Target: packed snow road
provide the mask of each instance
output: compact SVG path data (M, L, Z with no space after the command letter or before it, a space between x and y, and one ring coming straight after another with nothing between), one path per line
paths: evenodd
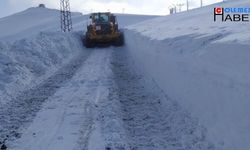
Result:
M0 128L0 138L5 139L7 136L10 140L21 137L20 131L20 127L25 125L33 119L36 115L37 111L39 111L45 101L49 99L50 96L54 95L59 88L67 81L71 79L75 73L77 71L89 54L89 52L84 52L79 55L66 65L60 69L53 75L39 85L31 89L24 92L6 104L0 106L0 123L1 121Z
M87 147L91 132L95 127L93 123L95 114L93 107L96 107L99 100L106 97L107 95L106 91L110 81L108 80L109 74L109 70L108 63L110 54L104 50L102 51L94 50L85 62L84 62L71 80L59 88L57 90L52 96L48 98L48 101L39 112L31 125L23 132L23 136L16 143L13 149L20 150L37 150L74 149L79 150L84 149Z
M193 118L176 103L165 95L156 85L152 80L144 75L142 71L136 69L125 48L118 48L110 47L93 49L82 55L80 55L39 86L31 90L24 93L19 98L12 101L10 107L1 108L1 115L0 119L1 123L0 130L2 138L8 135L9 137L7 143L9 149L16 150L54 150L58 149L63 150L99 150L103 149L118 150L167 150L165 149L178 150L182 149L189 150L211 150L215 147L207 141L206 134L206 130Z

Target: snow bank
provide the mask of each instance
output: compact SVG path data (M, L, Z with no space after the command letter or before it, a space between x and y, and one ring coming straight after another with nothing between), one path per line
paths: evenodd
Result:
M249 118L250 114L250 85L249 66L250 62L249 39L249 32L250 27L248 23L213 23L213 6L242 7L250 7L250 3L246 1L231 1L226 3L209 6L202 9L198 9L183 13L158 18L131 26L129 26L126 32L126 38L127 48L129 52L134 59L137 66L144 70L160 87L168 96L177 101L186 109L199 119L201 123L206 126L211 140L217 145L217 149L234 150L238 149L245 150L250 149L250 122Z
M175 14L164 17L159 17L148 21L144 21L128 27L129 29L134 30L141 33L141 34L151 38L152 39L163 40L169 38L173 38L181 36L193 34L203 36L209 36L220 33L229 34L223 38L220 42L230 41L244 43L249 43L249 36L250 32L249 28L249 22L223 22L217 21L219 22L214 22L214 17L213 15L214 7L246 7L246 8L250 7L249 1L245 0L236 0L234 1L226 1L225 3L221 3L215 4L205 7L201 9L195 9L185 12ZM244 31L244 34L241 33Z
M77 55L80 50L82 50L82 45L81 40L79 35L75 33L71 34L56 33L58 32L52 33L41 32L41 33L37 35L30 38L19 40L12 42L6 42L0 41L0 104L4 104L11 98L15 97L17 93L23 90L28 87L30 88L44 79L54 72L60 67L64 64L68 62L73 56Z
M58 10L52 9L33 7L35 8L30 8L21 12L2 18L0 18L0 40L6 40L10 41L23 38L29 37L37 34L42 31L47 31L45 32L52 31L50 32L60 31L60 13ZM75 29L79 29L83 27L84 25L86 20L86 16L84 16L80 13L75 13L75 11L72 15L73 22L75 26L74 27Z
M48 32L49 31L51 32L60 31L60 11L55 9L41 8L37 7L33 7L18 13L2 18L0 18L0 40L9 41L13 41L13 40L25 38L36 35L40 32L44 31ZM121 14L117 14L119 22L119 25L122 27L150 19L156 17L154 16L133 15ZM88 16L90 15L83 15L80 13L74 12L72 13L72 17L73 27L74 31L81 31L85 30L88 22Z

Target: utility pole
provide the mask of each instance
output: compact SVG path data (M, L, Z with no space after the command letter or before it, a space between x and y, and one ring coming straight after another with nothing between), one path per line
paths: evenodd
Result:
M175 5L179 7L179 12L181 12L182 8L183 5L184 7L184 3L180 3Z
M187 0L186 4L187 6L187 12L189 9L189 0Z
M200 4L202 8L203 6L203 0L200 0Z
M72 20L71 16L70 5L69 0L60 0L60 4L61 20L61 30L64 32L68 32L72 31L73 27L72 26Z

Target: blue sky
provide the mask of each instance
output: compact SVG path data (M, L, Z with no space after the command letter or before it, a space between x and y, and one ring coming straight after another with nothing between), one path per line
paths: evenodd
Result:
M78 11L84 13L88 13L92 11L105 11L109 10L113 12L120 13L124 12L123 11L124 9L125 13L142 14L165 15L169 13L168 7L172 4L181 3L185 4L186 0L70 0L71 4L72 11ZM43 3L47 5L47 7L52 8L58 8L59 6L59 0L0 0L0 17L3 17L23 10L33 6L37 6L39 3ZM200 3L200 0L189 0L190 2L190 6L193 7L198 7ZM209 4L222 1L223 0L203 0L205 4ZM185 9L184 5L183 7L183 11Z

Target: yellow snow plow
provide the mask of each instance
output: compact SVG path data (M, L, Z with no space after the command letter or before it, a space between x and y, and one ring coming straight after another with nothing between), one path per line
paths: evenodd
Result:
M99 13L101 12L97 13L92 13L89 18L91 23L87 26L87 31L84 37L84 43L85 47L89 48L93 47L98 43L108 43L112 44L116 46L123 46L124 44L124 37L123 32L121 32L118 28L118 24L115 16L109 12Z

